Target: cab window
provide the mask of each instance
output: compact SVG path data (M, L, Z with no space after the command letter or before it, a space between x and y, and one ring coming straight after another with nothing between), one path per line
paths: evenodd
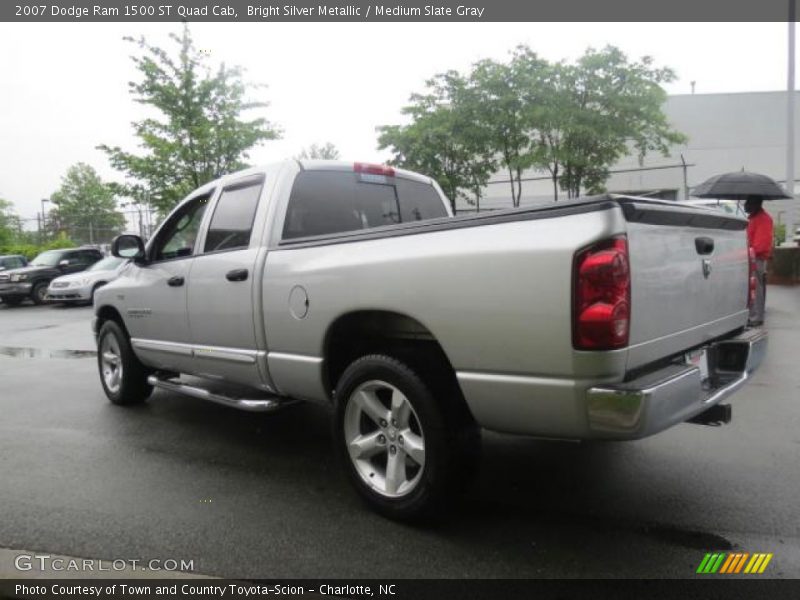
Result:
M448 216L443 203L436 190L432 185L398 177L374 177L355 173L331 171L305 171L298 174L291 192L282 237L288 239L352 231L406 222Z

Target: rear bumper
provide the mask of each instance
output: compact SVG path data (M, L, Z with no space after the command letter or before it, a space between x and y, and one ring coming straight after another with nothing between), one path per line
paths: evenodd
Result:
M676 363L646 372L632 380L620 382L625 369L625 351L613 351L605 354L617 354L618 371L611 360L608 377L590 379L558 378L497 373L457 371L457 378L472 415L482 427L494 431L563 439L637 439L652 435L673 425L689 420L719 403L739 389L759 366L766 352L767 336L762 330L749 330L736 337L719 340L706 346L710 377L704 384L698 367Z
M713 343L706 348L709 360L709 378L704 384L699 367L686 365L671 365L624 383L589 388L586 392L586 404L589 426L595 437L614 439L635 439L647 437L698 415L736 392L760 365L766 352L768 336L763 330L752 329L736 337Z

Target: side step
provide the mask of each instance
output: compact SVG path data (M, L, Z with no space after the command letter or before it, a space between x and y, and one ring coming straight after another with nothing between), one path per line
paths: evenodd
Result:
M196 398L213 402L226 406L250 412L272 412L295 402L292 400L273 395L266 396L262 398L247 398L228 396L196 386L169 379L160 378L155 375L150 375L147 380L150 385L162 389Z

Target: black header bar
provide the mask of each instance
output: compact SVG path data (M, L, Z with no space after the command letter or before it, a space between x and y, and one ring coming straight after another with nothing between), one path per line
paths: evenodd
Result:
M0 598L48 600L85 600L93 598L103 600L172 600L218 600L247 598L251 600L274 598L346 598L357 600L439 600L443 598L457 598L465 600L506 600L589 599L593 600L656 599L678 598L685 600L697 598L735 600L739 599L768 598L772 600L795 599L800 588L798 580L780 580L710 577L690 580L494 580L293 580L168 579L159 580L145 579L88 579L0 580Z
M180 21L255 22L507 22L553 22L557 21L626 22L656 21L713 22L788 21L790 3L798 0L598 0L430 0L426 3L420 0L388 1L384 3L366 0L322 0L315 2L296 0L223 0L219 1L187 0L180 2L169 0L1 0L0 5L0 22L176 22ZM758 43L758 40L741 40L745 43Z

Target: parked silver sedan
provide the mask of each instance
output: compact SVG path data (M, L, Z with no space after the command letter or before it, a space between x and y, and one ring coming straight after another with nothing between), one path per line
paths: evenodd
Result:
M95 291L100 287L116 279L122 269L130 260L111 256L98 261L86 270L81 272L57 277L50 282L47 293L46 299L51 302L72 303L92 303Z

